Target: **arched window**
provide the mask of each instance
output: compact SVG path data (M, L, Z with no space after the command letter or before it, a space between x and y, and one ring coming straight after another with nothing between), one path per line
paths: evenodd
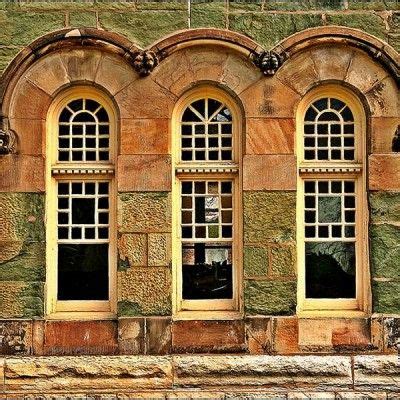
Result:
M299 170L298 193L298 260L299 266L298 307L300 312L315 310L321 311L346 310L361 311L366 309L367 251L365 207L366 197L364 172L365 166L365 117L363 108L358 99L350 92L330 84L313 91L304 97L298 111L298 166Z
M240 152L239 134L240 124L240 116L236 104L221 91L208 87L200 87L184 96L178 103L174 113L175 167L176 182L174 195L175 265L175 281L176 297L175 312L183 315L187 312L197 310L202 311L202 315L207 316L207 311L226 310L238 310L238 281L240 277L240 184L239 180Z
M98 91L84 87L75 87L64 92L55 100L50 109L47 122L48 141L47 152L47 253L47 285L48 291L47 314L65 312L90 312L113 313L115 304L114 293L115 258L114 229L114 164L116 115L112 104L107 96Z

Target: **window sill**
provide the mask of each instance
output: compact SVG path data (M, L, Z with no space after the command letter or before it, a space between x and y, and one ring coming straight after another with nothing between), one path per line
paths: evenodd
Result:
M305 310L297 312L297 316L299 319L304 318L363 318L369 316L366 312L358 310Z
M45 320L116 320L118 316L114 313L108 312L90 312L84 311L86 312L56 312L45 316Z
M235 320L243 318L243 313L236 311L180 311L171 318L174 320Z

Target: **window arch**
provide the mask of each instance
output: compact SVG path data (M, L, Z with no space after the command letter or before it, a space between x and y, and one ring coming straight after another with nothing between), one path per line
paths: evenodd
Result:
M189 92L178 101L173 114L174 168L175 177L174 192L174 271L176 300L174 310L176 314L184 316L193 311L202 311L196 317L206 317L217 311L238 311L239 305L240 253L241 255L240 232L240 131L241 117L237 104L221 90L208 86L201 86Z
M298 218L298 312L331 312L335 310L364 311L368 308L367 296L368 278L368 270L365 166L365 113L361 102L350 90L334 85L324 85L308 93L301 102L297 114L298 182L297 214Z
M96 312L106 316L115 312L115 297L114 293L116 266L114 231L115 210L114 179L114 161L116 146L116 112L110 99L100 91L93 88L83 87L72 87L61 93L55 100L49 110L47 120L47 144L46 152L47 174L47 219L46 223L47 255L47 314L73 313Z

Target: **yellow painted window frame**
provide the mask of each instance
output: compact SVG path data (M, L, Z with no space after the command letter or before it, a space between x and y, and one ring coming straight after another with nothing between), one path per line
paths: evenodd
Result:
M102 319L115 318L117 310L116 285L117 266L116 229L116 198L117 192L115 175L115 163L117 151L117 144L118 118L116 110L109 96L93 87L83 86L74 86L63 91L55 98L48 111L46 122L46 212L45 216L46 236L46 278L45 291L46 295L45 310L46 317L50 319ZM92 300L85 300L57 301L57 275L58 271L57 260L57 181L71 181L76 180L109 181L109 299L104 301ZM61 112L70 101L83 98L93 99L102 105L108 113L109 119L109 142L110 154L109 161L89 162L58 162L57 148L58 144L58 119Z
M297 255L298 275L297 298L297 314L301 317L327 316L344 317L354 317L363 316L371 312L371 298L369 264L368 243L368 214L366 184L366 115L364 107L360 100L350 89L334 84L327 84L314 89L304 96L298 107L296 117L296 144L298 172L297 177ZM355 218L356 226L356 299L307 299L305 295L305 264L304 211L304 179L355 179L356 201L356 214ZM304 147L303 143L304 131L304 117L309 106L315 101L325 97L335 97L348 105L354 115L355 141L355 161L333 161L317 160L309 161L304 159Z
M222 90L210 85L201 85L185 93L177 102L173 111L171 124L172 136L172 172L173 176L172 199L172 233L173 237L172 260L173 290L173 319L236 319L242 315L242 279L242 202L241 198L242 188L241 164L242 144L241 136L242 132L242 115L237 103L227 94ZM233 300L224 299L218 300L182 300L182 254L180 225L181 213L181 199L180 182L186 180L218 180L221 179L233 179L233 232L232 236L233 282ZM191 103L206 97L211 97L225 104L232 113L232 129L233 161L181 161L181 139L180 122L184 111Z

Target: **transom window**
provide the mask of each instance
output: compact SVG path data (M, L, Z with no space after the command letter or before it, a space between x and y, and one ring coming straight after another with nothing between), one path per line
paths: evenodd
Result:
M299 311L316 310L330 311L339 309L354 310L363 310L366 295L365 250L367 244L364 240L365 224L365 179L363 173L365 160L364 141L364 111L358 99L348 91L332 85L328 85L306 95L298 113L299 176L298 197L298 215L301 222L298 227L298 251L299 273L298 299Z
M177 122L176 136L177 150L175 168L178 189L175 195L175 205L179 207L174 224L177 244L175 248L177 304L174 311L181 316L190 311L201 311L195 318L206 317L208 312L238 310L238 289L240 242L239 231L237 225L239 209L239 181L238 142L239 114L235 103L221 91L208 87L197 89L182 98L178 103L175 115Z

